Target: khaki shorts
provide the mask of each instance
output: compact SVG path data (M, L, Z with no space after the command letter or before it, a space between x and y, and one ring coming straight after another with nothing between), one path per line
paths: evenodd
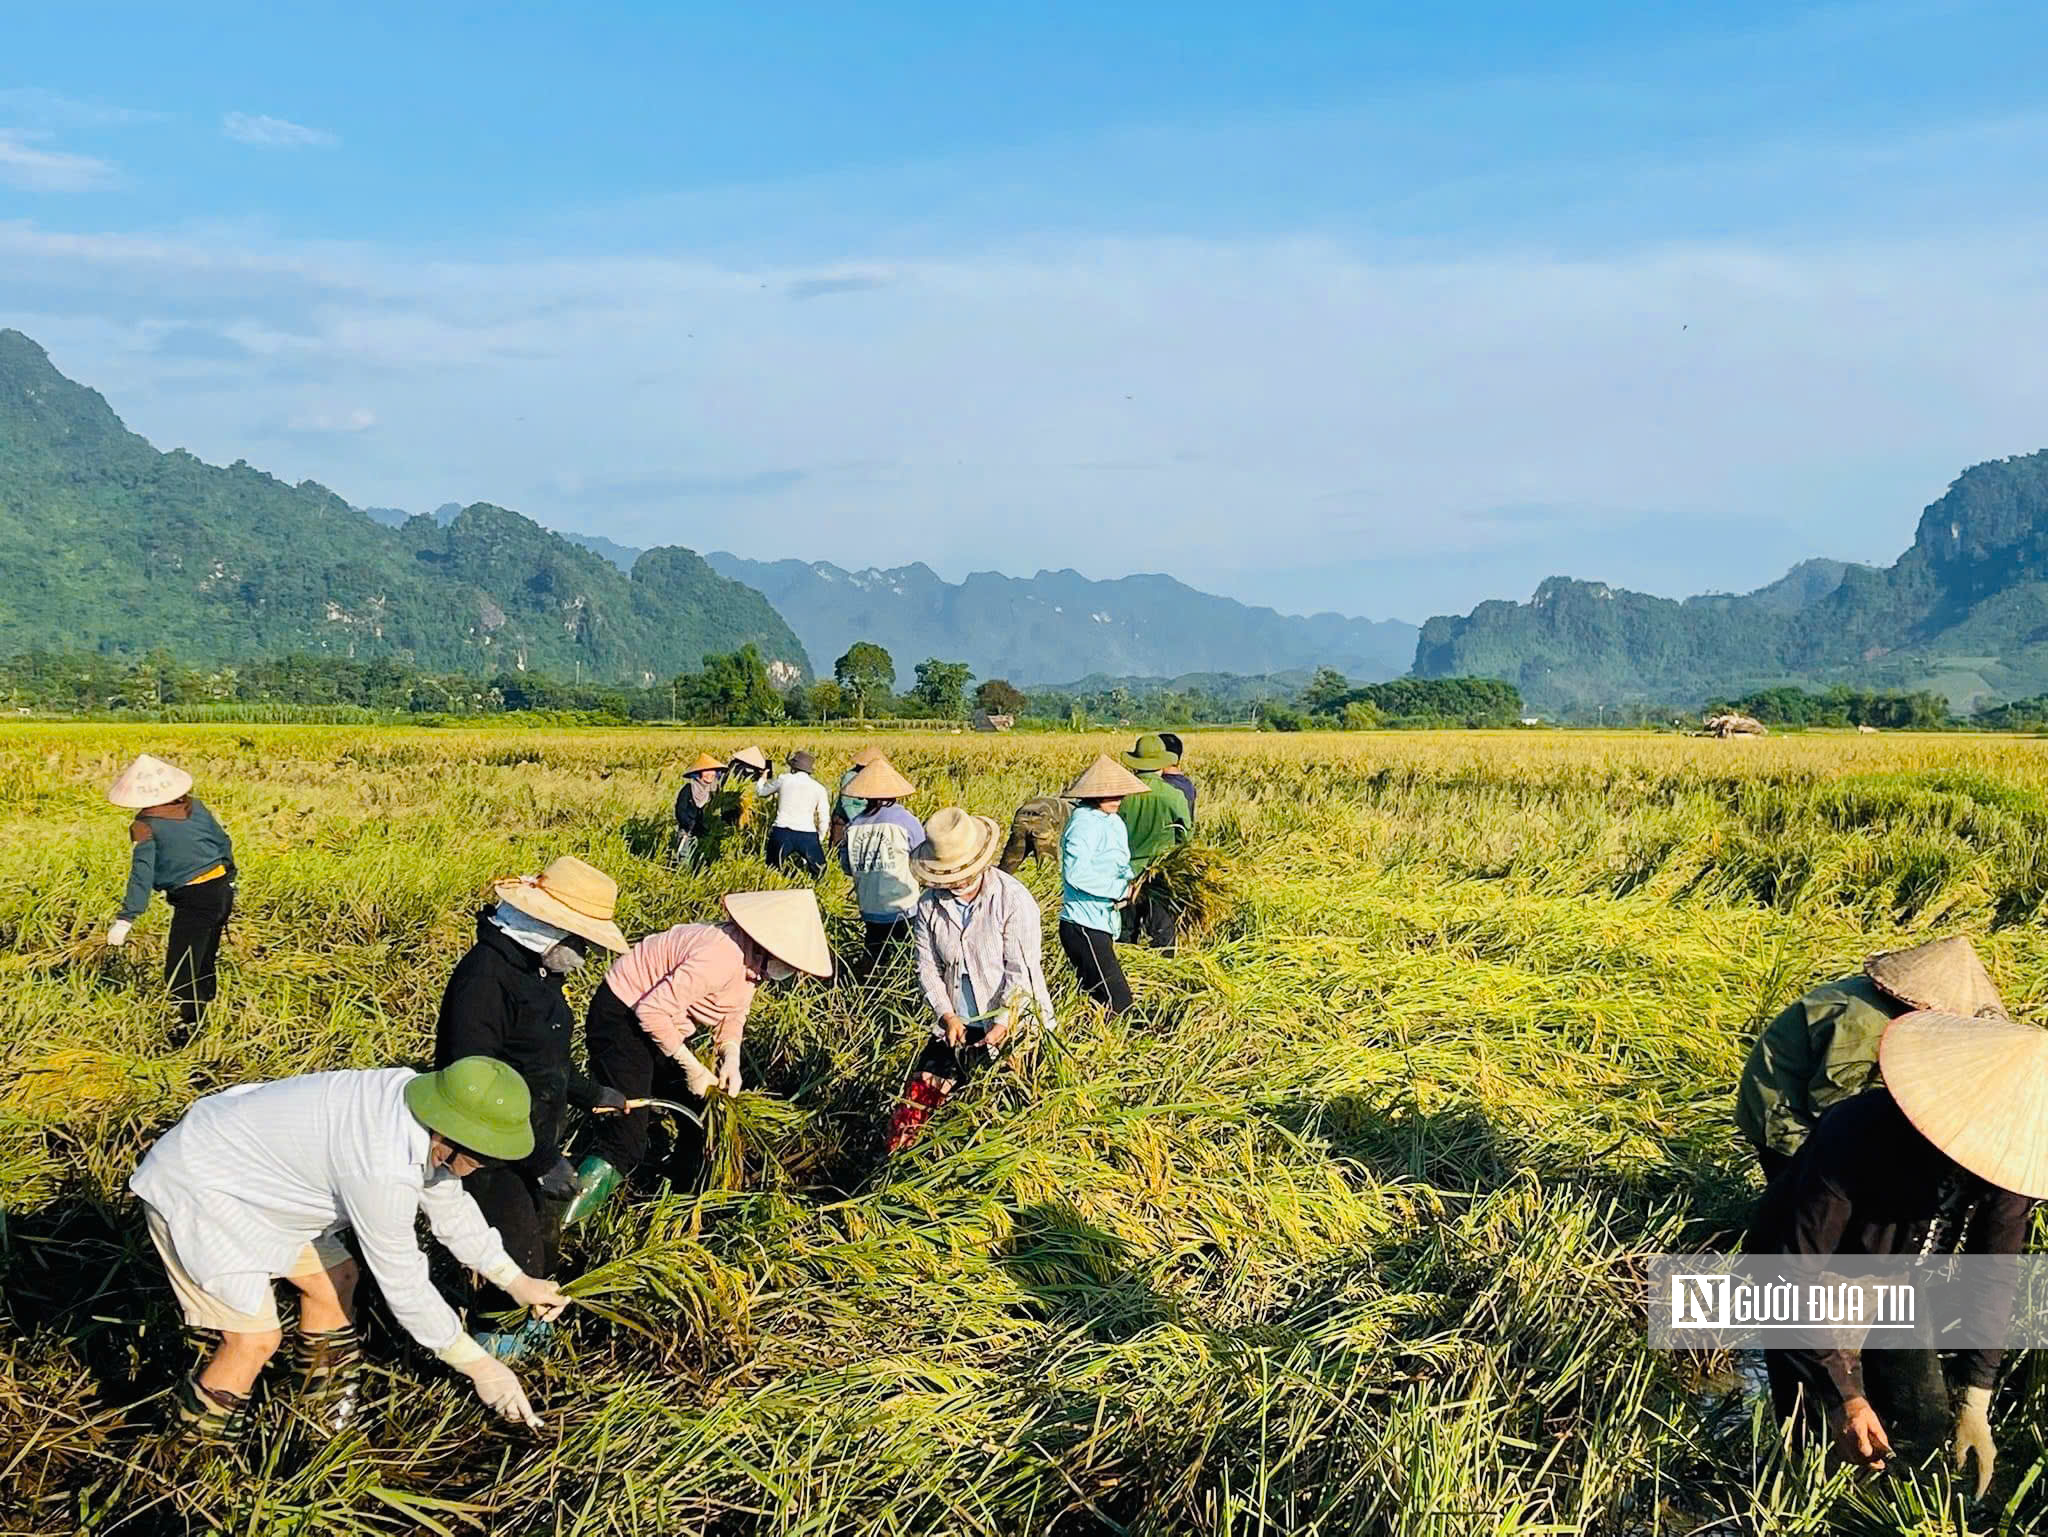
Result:
M263 1334L279 1330L280 1323L273 1294L262 1313L241 1313L203 1289L178 1260L167 1224L155 1209L143 1203L147 1230L163 1264L188 1326L237 1334ZM304 1248L285 1275L286 1279L307 1277L337 1268L353 1259L339 1233L326 1233Z

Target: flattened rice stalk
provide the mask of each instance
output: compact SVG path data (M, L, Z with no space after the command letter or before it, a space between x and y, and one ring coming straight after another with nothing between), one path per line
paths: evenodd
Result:
M754 1091L731 1095L714 1085L708 1093L704 1113L704 1189L734 1191L746 1188L749 1165L757 1167L762 1181L772 1188L788 1184L794 1172L790 1165L791 1145L809 1117L799 1106L775 1096Z
M1178 914L1179 932L1193 937L1209 933L1237 909L1242 860L1207 843L1191 841L1176 847L1156 862L1145 875L1146 885L1163 889Z

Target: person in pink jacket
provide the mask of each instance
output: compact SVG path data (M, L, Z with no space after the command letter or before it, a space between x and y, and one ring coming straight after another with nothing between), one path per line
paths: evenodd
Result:
M593 996L586 1018L586 1043L593 1072L632 1101L654 1097L706 1099L714 1088L735 1095L742 1089L741 1049L746 1019L758 986L803 974L829 979L833 962L813 891L731 893L722 900L728 921L716 924L684 924L643 938L612 964ZM564 1219L573 1223L597 1208L648 1156L648 1110L634 1109L593 1121L592 1148L577 1167L578 1191ZM717 1068L707 1068L690 1046L699 1034L711 1038Z

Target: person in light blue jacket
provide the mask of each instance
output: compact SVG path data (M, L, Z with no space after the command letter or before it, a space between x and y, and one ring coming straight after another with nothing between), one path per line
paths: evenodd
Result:
M1076 803L1060 839L1063 892L1059 929L1061 947L1074 967L1083 991L1115 1017L1130 1008L1134 999L1116 954L1115 940L1121 921L1120 909L1134 877L1126 826L1118 813L1126 796L1147 793L1146 784L1105 755L1100 757L1065 793L1065 798Z

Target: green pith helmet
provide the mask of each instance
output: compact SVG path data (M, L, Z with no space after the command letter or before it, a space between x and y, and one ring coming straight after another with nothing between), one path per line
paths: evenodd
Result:
M488 1057L471 1055L435 1072L418 1075L405 1085L404 1095L408 1108L421 1124L471 1152L502 1162L526 1158L534 1148L530 1094L524 1081L510 1064Z
M1158 772L1178 761L1176 756L1155 733L1138 736L1131 752L1120 755L1120 760L1126 768L1140 772Z

